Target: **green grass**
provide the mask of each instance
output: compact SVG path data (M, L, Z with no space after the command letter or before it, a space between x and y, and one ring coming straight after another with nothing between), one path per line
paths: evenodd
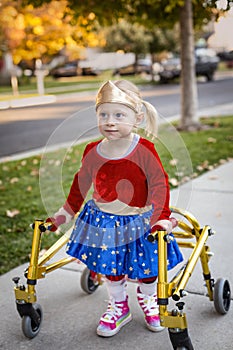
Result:
M0 163L0 275L21 264L28 261L31 247L32 231L29 226L36 217L44 219L48 216L46 208L50 210L50 214L61 206L68 192L73 176L80 166L80 160L85 144L81 144L69 150L61 150L48 154L41 161L41 155L17 161ZM217 166L232 157L233 153L233 116L228 117L210 118L203 120L209 128L196 132L177 132L175 128L169 125L162 128L159 140L155 141L156 147L166 170L170 176L171 188ZM49 248L58 237L54 233L44 234L42 242L42 249ZM64 194L57 185L62 183ZM39 188L39 179L41 184Z
M96 90L100 85L103 82L110 79L115 79L112 75L112 71L105 71L97 76L84 76L86 77L81 76L55 79L50 76L44 77L44 83L45 93L50 93L57 94L71 92L76 92L89 91ZM37 86L36 77L31 78L26 80L20 80L18 85L19 95L27 93L37 93ZM12 90L11 86L0 86L0 97L2 100L7 96L11 95L13 98ZM127 79L130 80L136 84L151 84L151 82L144 79L140 75L136 76L128 76ZM20 96L16 96L17 98Z
M82 91L81 86L84 84L89 84L87 83L93 84L97 84L102 81L101 78L95 79L94 78L90 79L87 78L83 79L80 77L71 78L67 79L63 78L59 79L54 79L51 77L47 77L44 79L44 83L45 93L47 88L48 89L54 88L54 92L56 88L62 89L63 87L63 93L67 92L66 91L66 88L72 86L74 87L74 91ZM36 78L32 77L27 83L20 84L19 82L18 91L19 89L19 94L23 94L28 91L37 91L37 85ZM2 96L2 98L6 95L12 94L12 90L11 86L0 86L0 93ZM91 89L91 87L90 87L86 89Z

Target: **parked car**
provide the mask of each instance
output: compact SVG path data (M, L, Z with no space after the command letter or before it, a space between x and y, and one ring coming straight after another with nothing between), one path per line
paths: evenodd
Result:
M90 67L84 67L82 68L78 66L78 62L74 61L76 62L69 62L61 66L59 66L55 68L50 71L50 76L51 74L54 78L65 77L70 77L82 75L85 76L97 76L99 73L100 72Z
M65 77L70 77L77 76L78 74L78 67L77 62L69 62L61 66L59 66L55 68L50 71L50 76L51 74L54 78Z
M225 51L221 52L218 53L218 58L219 56L220 60L225 62L228 69L229 68L233 68L233 50L229 51Z
M86 76L98 76L101 72L98 70L94 68L90 67L83 67L79 69L81 70L80 71L81 75Z
M160 82L164 82L164 83L174 79L179 78L181 71L181 65L180 58L178 57L171 57L161 62L161 67L159 73Z
M135 64L131 64L124 67L121 67L117 69L113 72L113 75L122 75L120 76L133 75L140 74L142 73L151 74L151 61L148 59L139 59L136 67Z
M214 74L218 67L219 59L214 50L204 48L200 48L195 50L195 66L196 76L202 76L206 77L207 81L213 81ZM161 62L161 69L159 73L160 81L165 83L180 77L181 71L181 62L179 57L173 57Z

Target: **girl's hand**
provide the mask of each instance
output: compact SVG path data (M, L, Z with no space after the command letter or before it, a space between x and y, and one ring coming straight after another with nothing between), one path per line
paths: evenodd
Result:
M51 217L46 219L46 223L50 223L50 221L52 225L51 226L49 229L49 231L55 232L58 228L58 227L66 222L66 218L65 215L59 215L55 218Z
M168 219L170 220L160 220L152 227L153 232L157 230L163 230L168 232L166 233L168 233L172 232L173 228L174 228L178 225L178 221L173 217L172 217Z

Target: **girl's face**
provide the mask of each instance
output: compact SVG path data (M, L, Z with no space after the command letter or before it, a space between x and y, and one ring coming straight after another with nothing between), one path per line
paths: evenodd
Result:
M130 108L124 105L116 103L103 103L98 107L97 112L98 124L99 130L102 135L109 140L114 140L122 138L128 138L130 135L134 127L139 124L142 120L142 114L137 114Z

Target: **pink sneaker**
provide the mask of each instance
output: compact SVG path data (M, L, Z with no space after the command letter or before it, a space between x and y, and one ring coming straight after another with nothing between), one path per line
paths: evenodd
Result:
M132 320L132 316L129 309L128 302L128 298L124 301L120 302L116 302L113 298L110 299L107 310L102 316L100 320L99 324L97 328L97 334L100 336L106 337L110 337L114 335L119 332L122 327Z
M157 302L157 296L156 294L149 296L144 294L140 292L140 288L138 285L137 292L137 298L140 306L145 316L145 321L148 329L154 332L158 332L164 330L165 328L160 325L159 308Z

